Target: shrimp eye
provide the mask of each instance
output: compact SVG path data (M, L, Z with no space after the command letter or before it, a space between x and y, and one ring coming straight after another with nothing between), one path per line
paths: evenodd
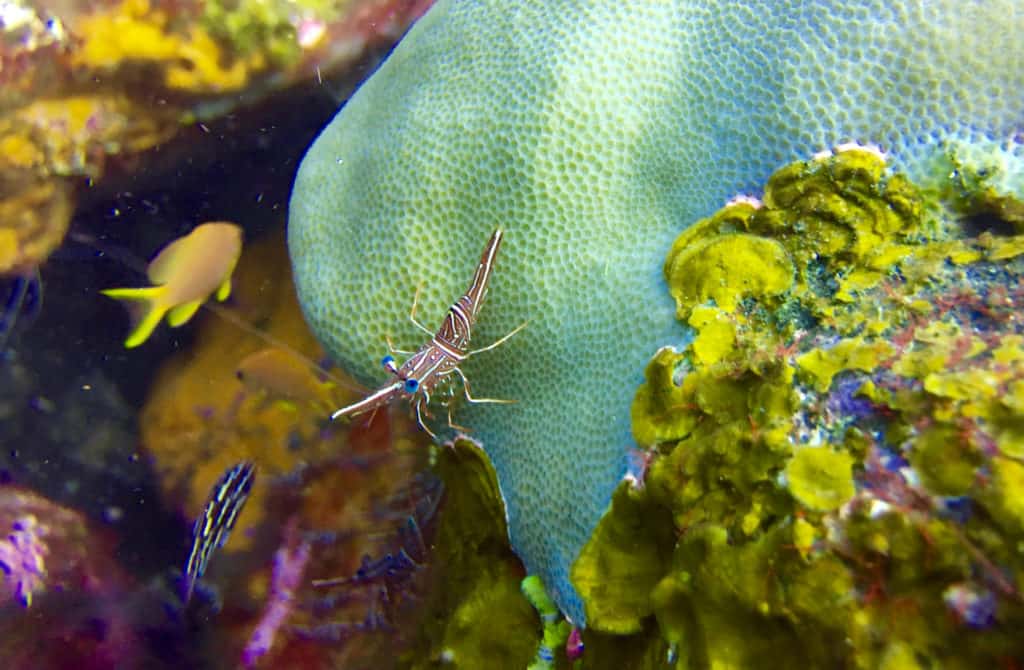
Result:
M404 386L404 390L408 393L415 393L419 386L419 381L413 378L409 378L405 380Z
M395 365L394 357L390 355L385 355L381 361L381 365L386 369L390 371L394 369Z

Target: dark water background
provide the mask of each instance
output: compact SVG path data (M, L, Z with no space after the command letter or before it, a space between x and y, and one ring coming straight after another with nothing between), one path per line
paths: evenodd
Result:
M128 352L121 346L130 326L124 306L98 293L103 288L146 285L145 266L160 248L205 221L226 219L244 227L246 244L284 228L292 179L305 149L336 110L338 95L322 86L314 87L182 132L183 138L148 153L130 174L115 174L97 185L83 185L69 235L62 247L40 269L41 301L26 301L8 333L0 361L0 485L29 489L59 504L81 511L98 525L112 530L117 543L116 559L138 585L158 585L139 603L124 602L126 609L167 610L171 622L178 616L172 583L188 556L193 521L162 497L149 459L140 447L137 420L154 375L166 357L192 346L197 323L217 316L204 311L182 328L171 329L162 324L142 347ZM25 663L27 641L49 624L39 618L38 609L11 605L0 609L0 623L7 641L0 641L0 662ZM201 667L207 664L188 652L197 625L170 626L163 633L159 612L147 643L171 667ZM150 667L149 662L127 657L111 666L105 660L94 667ZM99 638L107 625L101 613L88 614ZM41 660L30 667L63 667L63 661ZM11 291L14 280L5 280L3 290ZM365 64L358 75L365 76L371 67Z

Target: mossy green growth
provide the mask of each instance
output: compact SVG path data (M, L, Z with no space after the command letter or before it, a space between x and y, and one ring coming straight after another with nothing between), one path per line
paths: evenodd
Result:
M343 1L339 6L319 0L302 0L295 2L288 0L210 0L203 3L200 21L210 34L223 39L237 56L248 56L258 55L269 65L286 66L298 60L302 51L297 35L296 24L300 19L313 19L326 22L344 10L349 3Z
M869 372L875 369L879 363L894 354L892 347L885 341L875 340L867 342L861 336L842 340L828 348L816 348L798 357L796 361L801 373L807 377L818 392L825 392L830 388L835 375L843 371L854 370Z
M565 646L572 628L571 624L563 618L555 603L548 594L542 580L537 575L529 575L521 581L521 591L537 612L541 619L543 625L542 638L534 660L528 665L527 670L554 670L557 656Z
M740 299L747 296L759 297L777 295L789 289L793 281L793 266L784 248L774 240L743 234L723 234L716 237L674 247L666 264L666 274L677 304L703 304L710 300L723 309L729 311L733 310ZM737 266L746 268L746 273L735 272Z
M450 447L438 447L436 468L445 484L444 500L438 512L438 523L432 555L434 586L423 604L428 612L412 652L403 660L402 668L504 668L520 670L531 662L541 638L541 626L538 616L520 589L523 569L509 547L504 509L493 467L479 447L467 440L458 440Z
M591 627L608 633L625 634L640 632L644 618L652 614L651 591L666 572L674 540L670 515L667 510L654 504L649 498L638 494L625 482L616 490L611 505L615 512L608 517L608 522L599 525L593 541L587 545L573 566L571 578L585 601L587 621Z
M992 464L992 486L984 494L987 509L1001 526L1018 537L1018 551L1024 551L1024 464L1016 460L1000 459Z
M981 667L1024 654L1024 595L1024 321L1019 318L1024 298L1024 239L1011 222L994 221L979 235L977 220L961 217L969 192L952 204L887 171L882 157L856 148L783 168L768 181L762 204L734 203L682 233L669 253L664 270L681 317L696 333L686 349L662 348L650 360L632 406L633 436L648 451L636 487L624 484L572 572L594 629L648 630L645 616L651 611L680 668L739 667ZM626 558L635 575L631 588L599 589L602 569L625 575ZM981 192L973 202L1000 202L988 214L1017 210L1013 197ZM664 523L671 518L670 558L663 543L636 540L656 536L648 525ZM743 254L752 249L762 254L756 262Z
M570 664L563 648L570 629L536 577L526 577L508 542L505 513L492 464L480 448L465 439L437 448L435 468L446 487L431 551L431 583L423 602L426 612L412 649L399 660L398 667L436 670L442 668L521 670L528 667L572 670L654 670L667 667L668 648L646 606L646 618L628 639L589 629L582 633L586 651L581 662ZM592 554L593 564L618 569L620 581L639 574L640 591L653 589L652 575L660 578L667 565L674 535L667 511L653 508L630 493L620 493L618 509L628 512L623 524L615 524L613 543L628 546L612 550L615 556ZM551 662L538 663L541 644L551 653ZM627 565L629 558L641 558L646 570ZM639 537L630 540L631 528L638 529ZM618 610L617 616L629 616L624 610ZM650 553L662 557L651 562Z
M792 529L780 524L750 541L734 542L725 528L709 524L689 530L681 539L675 553L675 568L656 586L653 596L665 637L682 651L681 668L728 667L783 668L818 663L836 663L841 657L841 641L824 624L848 617L856 600L851 595L852 578L848 569L834 560L782 561L792 536Z
M991 216L1012 226L1016 235L1024 234L1024 203L1018 198L1004 193L1000 188L1002 168L997 160L977 162L971 159L966 160L955 150L950 150L935 169L951 176L942 183L939 196L960 214L968 216L983 215Z
M915 468L930 491L943 496L961 496L969 494L973 488L979 467L983 464L983 456L971 449L964 449L955 430L949 425L938 424L920 430L915 439L915 448L909 455L909 461Z
M824 512L835 511L853 498L855 491L852 468L855 460L850 454L825 447L799 449L787 465L785 470L789 491L806 509Z
M724 359L732 349L735 343L735 324L729 314L716 308L707 306L700 306L692 309L688 323L700 333L694 340L691 347L696 362L708 365L716 363Z
M804 307L827 313L829 305L812 298L833 299L840 292L843 302L852 299L851 290L864 290L878 283L886 270L929 230L925 223L925 205L918 190L901 176L884 177L885 162L878 154L865 150L848 150L827 158L795 163L779 170L768 180L761 208L747 202L733 203L684 231L671 246L664 270L681 319L686 319L691 309L712 300L726 311L732 311L737 301L746 296L769 308L778 307L795 281L795 293L804 295ZM844 279L849 283L840 291Z

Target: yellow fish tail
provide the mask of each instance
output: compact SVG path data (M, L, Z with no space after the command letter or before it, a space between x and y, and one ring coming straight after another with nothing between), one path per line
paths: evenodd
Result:
M184 324L191 319L203 303L202 299L176 306L169 311L167 320L170 327L178 327Z
M160 300L163 294L163 286L144 288L129 288L107 289L100 292L105 295L118 300L143 303L140 310L135 311L135 327L124 342L125 348L134 348L145 342L155 329L168 309Z
M228 275L218 289L216 293L216 297L218 301L225 301L230 295L232 286L231 281L231 276L229 273Z

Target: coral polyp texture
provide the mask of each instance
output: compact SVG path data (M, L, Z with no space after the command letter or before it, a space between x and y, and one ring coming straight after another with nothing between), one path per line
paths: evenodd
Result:
M464 363L475 394L519 400L515 405L461 407L455 421L472 428L494 462L507 507L512 545L577 624L584 620L583 606L569 578L570 566L593 531L628 465L630 402L646 361L663 344L686 345L692 330L677 323L661 269L665 251L679 231L739 193L752 193L780 165L850 141L879 144L898 168L923 184L944 180L949 156L989 175L991 187L1004 194L1024 192L1024 149L1020 144L1024 12L1012 0L965 4L948 0L922 4L878 1L743 2L715 3L690 0L625 5L619 2L463 2L441 0L427 13L317 139L301 166L291 201L289 244L304 313L333 358L369 384L385 378L378 365L388 335L402 348L416 348L424 337L406 319L413 294L422 282L419 317L433 326L462 289L482 243L497 224L506 229L505 242L474 339L484 345L529 319L529 327L501 347ZM779 271L777 242L767 238L708 250L720 259L735 251ZM764 289L784 290L784 272L756 277ZM716 292L695 276L693 290Z
M851 150L782 168L769 179L761 206L731 204L683 232L669 253L664 269L680 315L697 333L686 348L663 347L652 357L632 407L635 438L650 451L643 486L624 483L573 570L592 628L629 633L640 631L651 613L684 668L717 667L969 667L1010 664L1024 655L1019 629L1024 621L1024 496L1021 485L1024 474L1024 326L1019 317L1024 299L1024 229L992 213L1001 203L952 188L939 194L920 190L899 174L885 174L883 160L871 152ZM773 248L753 264L744 249ZM698 252L724 245L736 251L725 255ZM693 289L694 275L708 278L708 287Z

